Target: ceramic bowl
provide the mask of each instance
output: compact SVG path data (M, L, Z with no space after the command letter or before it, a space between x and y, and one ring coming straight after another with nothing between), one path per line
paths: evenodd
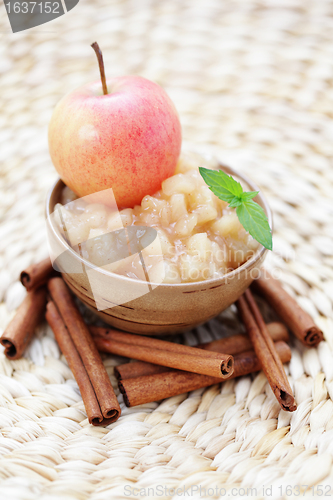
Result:
M58 266L66 282L75 295L107 323L119 329L138 334L144 334L153 335L184 331L203 323L221 312L237 300L255 278L265 258L267 251L264 247L260 246L257 251L251 258L238 268L220 278L193 283L173 284L160 284L149 293L145 292L146 283L113 273L100 268L94 269L95 277L95 286L101 296L106 295L110 288L120 291L124 288L128 287L141 296L121 305L110 304L110 308L98 311L90 283L86 272L82 272L82 267L88 271L95 266L85 260L68 245L49 216L53 211L56 203L60 200L61 192L64 186L62 181L58 180L48 195L46 207L48 238L51 257L66 252L70 260L70 269L63 269L60 261ZM258 187L248 178L228 166L221 165L222 170L236 177L251 190L258 191ZM268 204L260 192L255 199L263 208L272 228L272 216Z

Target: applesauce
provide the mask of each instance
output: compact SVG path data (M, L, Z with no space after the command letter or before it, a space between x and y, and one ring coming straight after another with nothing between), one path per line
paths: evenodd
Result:
M144 274L142 258L138 255L115 262L113 257L114 249L121 244L115 235L121 227L136 226L154 228L157 232L159 243L159 252L162 252L163 282L177 284L218 278L241 265L255 253L259 245L245 230L239 221L235 210L213 194L205 183L198 170L199 165L214 169L219 169L217 161L192 153L182 153L173 176L163 181L161 190L151 196L145 196L140 204L132 208L114 209L98 203L86 203L84 199L78 199L67 186L63 190L61 204L56 204L55 213L61 208L62 217L56 217L56 221L62 233L66 229L67 240L75 251L80 252L81 256L95 265L116 273L136 279L141 279L148 274L150 280L154 282L154 276L161 271L161 262L157 262L153 244L149 247L151 251L145 254L144 263L146 267Z

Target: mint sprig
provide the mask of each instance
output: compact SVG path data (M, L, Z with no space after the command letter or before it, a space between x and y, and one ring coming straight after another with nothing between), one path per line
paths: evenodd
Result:
M200 174L213 193L220 199L228 203L229 207L236 208L236 213L240 222L244 228L250 235L267 249L272 250L272 236L271 229L264 211L259 204L252 200L258 193L258 191L245 192L240 183L235 180L232 176L228 175L221 170L217 171L207 169L203 167L199 167Z

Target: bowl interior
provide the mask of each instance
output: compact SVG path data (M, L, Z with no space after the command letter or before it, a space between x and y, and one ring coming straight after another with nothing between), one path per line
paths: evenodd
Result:
M46 203L46 217L50 220L50 224L64 250L71 252L75 258L87 267L94 268L93 264L85 259L72 249L71 247L64 239L49 217L53 213L55 205L60 201L62 191L65 185L61 179L58 179L49 192ZM221 169L229 175L231 175L241 182L241 184L251 191L259 191L259 193L254 199L264 210L268 220L269 225L273 230L273 225L272 214L266 199L260 191L259 187L245 175L226 165L219 163L219 168ZM254 262L260 260L267 251L261 244L257 251L243 264L237 268L225 274L223 278L228 279L245 268L250 268ZM159 286L185 287L194 284L192 283L168 284L162 283L161 282ZM135 283L138 281L125 276L117 275L117 278ZM99 268L99 272L108 275L113 276L115 274L102 268ZM204 283L213 283L220 278L214 278L209 280L205 280Z

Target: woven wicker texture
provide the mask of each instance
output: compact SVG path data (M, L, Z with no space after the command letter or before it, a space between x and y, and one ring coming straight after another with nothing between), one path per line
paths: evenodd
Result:
M326 338L317 349L307 350L294 341L293 357L287 369L299 409L291 415L280 410L262 373L128 410L119 395L123 416L107 429L89 426L76 382L60 354L49 327L42 325L23 359L11 363L0 353L0 499L93 499L128 498L124 486L173 488L199 485L204 488L256 487L258 493L250 498L263 498L262 485L274 485L279 498L279 486L323 484L332 495L333 421L333 196L333 121L333 2L324 0L146 0L140 1L82 0L74 10L51 23L13 35L1 3L0 90L0 186L0 330L4 329L26 293L18 280L20 270L48 254L44 227L44 198L56 175L48 156L47 127L54 105L64 93L99 77L95 56L89 45L96 39L103 49L107 76L135 73L159 82L169 93L181 115L184 140L197 144L208 144L217 149L225 162L245 173L262 187L274 212L274 250L266 261L269 269L278 268L285 287L316 320ZM183 336L183 341L192 344L241 329L232 307L222 318ZM105 357L105 363L114 385L113 367L122 360ZM170 498L173 492L167 491L158 498ZM199 498L199 491L193 490L193 497Z

